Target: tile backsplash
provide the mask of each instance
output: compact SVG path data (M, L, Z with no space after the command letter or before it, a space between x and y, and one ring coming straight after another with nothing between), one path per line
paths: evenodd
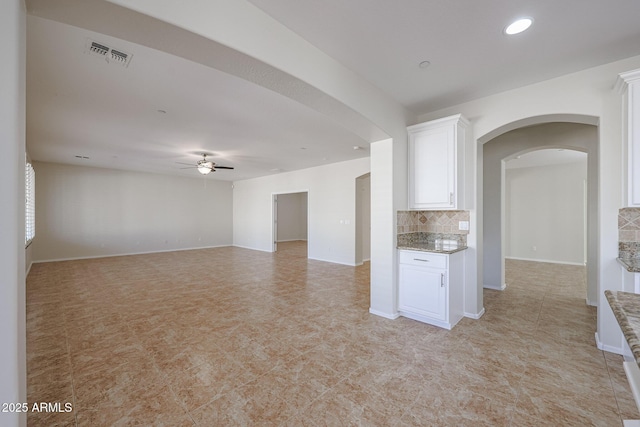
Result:
M618 219L619 242L640 242L640 208L623 208L619 210Z
M618 219L618 237L619 258L624 259L633 259L640 258L640 208L623 208L619 210Z
M467 235L470 232L466 230L459 230L459 221L469 221L469 211L457 210L449 210L445 211L397 211L397 233L401 234L421 232L426 233L455 234Z

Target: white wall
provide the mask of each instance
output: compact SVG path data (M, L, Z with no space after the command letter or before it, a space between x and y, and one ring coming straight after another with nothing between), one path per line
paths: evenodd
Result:
M0 403L26 402L26 337L25 304L24 188L25 137L25 84L26 16L23 0L9 0L2 3L0 17L0 49L3 53L3 63L0 70L0 137L2 148L0 159L0 197L2 205L0 212L0 340ZM0 412L0 425L10 427L26 424L26 414Z
M36 173L36 237L33 244L35 261L103 256L232 245L232 190L229 182L200 178L191 178L38 162L33 162Z
M308 191L308 258L316 259L355 266L355 194L356 178L370 170L369 158L360 159L248 180L234 182L233 199L233 245L257 250L272 251L272 194L290 193Z
M617 262L617 211L623 205L622 192L623 187L622 176L623 155L622 144L622 97L612 89L619 73L640 68L640 56L593 68L517 89L490 96L420 116L421 122L461 112L472 121L474 136L480 145L507 131L528 124L544 122L546 116L559 117L565 115L591 116L597 119L599 135L599 217L597 246L599 258L596 266L598 281L598 347L614 351L622 351L622 334L603 293L605 289L620 290L622 278L620 266ZM477 229L479 225L471 212L471 227ZM478 267L478 286L482 285L482 269ZM481 200L483 196L482 189L475 188L476 197ZM480 240L478 258L482 260L482 243ZM476 177L476 183L482 183L481 175ZM478 159L483 157L479 152Z
M507 169L505 173L505 206L506 238L505 257L519 259L585 265L585 203L584 188L587 177L587 161L585 153L583 161L571 163Z
M278 195L278 200L277 205L278 213L277 242L300 240L307 240L307 193L288 193Z
M397 238L397 211L400 205L407 209L407 181L399 183L395 180L402 170L398 164L403 157L405 162L404 174L406 178L406 142L404 146L404 156L399 156L396 152L401 144L391 138L371 144L371 266L371 296L370 313L395 320L398 316L397 295L397 252L396 248ZM399 192L403 192L405 197L403 203L396 200Z

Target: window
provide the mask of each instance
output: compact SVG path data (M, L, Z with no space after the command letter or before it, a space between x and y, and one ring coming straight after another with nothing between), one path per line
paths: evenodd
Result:
M35 235L35 172L31 164L27 162L25 170L25 246L29 246Z

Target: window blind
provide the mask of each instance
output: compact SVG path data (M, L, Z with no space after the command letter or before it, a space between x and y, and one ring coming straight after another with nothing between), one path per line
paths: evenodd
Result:
M31 164L27 162L25 170L25 246L29 245L35 236L35 172Z

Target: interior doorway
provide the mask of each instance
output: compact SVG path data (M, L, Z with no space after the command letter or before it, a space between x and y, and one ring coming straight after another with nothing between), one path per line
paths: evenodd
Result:
M370 260L371 247L370 243L371 227L371 185L370 172L356 178L356 202L355 225L355 265L360 265Z
M273 229L272 233L273 239L273 252L278 252L278 243L295 242L305 242L308 251L308 191L301 191L292 193L283 193L273 194Z
M504 230L505 240L504 255L506 259L584 266L587 262L586 246L587 234L587 170L588 154L582 151L546 148L512 156L504 160L504 221Z
M516 123L508 125L511 130L505 131L495 130L497 136L480 138L482 154L482 180L482 245L483 250L482 271L483 288L502 289L506 286L505 275L506 234L505 227L505 209L504 160L525 153L542 149L565 149L581 151L587 154L586 215L587 291L586 300L589 305L597 305L597 268L598 264L597 243L598 203L598 129L596 124L589 124L591 117L576 117L581 121L562 122L542 117L536 119L541 121L533 125L523 123L519 128ZM544 214L554 215L552 211Z

